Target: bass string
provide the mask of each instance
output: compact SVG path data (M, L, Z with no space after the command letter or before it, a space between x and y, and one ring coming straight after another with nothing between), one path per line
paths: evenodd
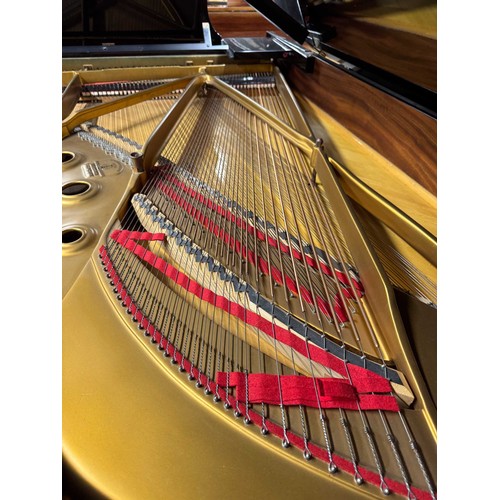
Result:
M292 212L292 216L298 228L297 217L295 210L294 212L293 206L295 203L291 197L289 201L286 197L285 199L281 196L280 200L280 204L283 205L285 201L289 207L289 211ZM315 283L314 285L310 284L309 288L313 290L321 290L321 288L325 289L324 296L328 298L330 297L330 294L326 292L327 287L325 287L325 282L320 275L320 280L323 283ZM268 104L265 97L259 98L257 96L253 96L257 101L264 104ZM276 173L276 182L275 186L272 190L280 190L280 181L278 180L278 176ZM281 156L277 154L273 155L277 157L278 161L282 161ZM309 239L312 240L310 233L312 232L309 227ZM287 219L284 215L284 224L287 224ZM307 224L307 217L304 216L305 224ZM275 111L277 110L270 106L271 110ZM333 309L330 299L330 309ZM292 263L292 267L295 267L293 261ZM287 257L287 263L289 260ZM302 266L299 268L302 270ZM261 92L260 88L258 91ZM286 176L284 180L286 181ZM300 231L297 232L300 234ZM310 282L310 278L308 281Z
M335 470L337 466L334 464L332 455L333 447L330 443L328 426L328 422L325 417L324 410L321 405L317 391L316 382L314 385L318 404L320 421L323 428L325 443L330 461L329 465L331 470ZM274 106L274 100L270 100L273 104L270 105L269 100L262 94L267 93L259 88L257 91L257 96L254 96L259 103L265 106L272 111L276 115L285 121L290 122L282 113L276 113L276 107ZM307 432L304 423L304 411L302 406L300 406L300 413L303 431L304 441L304 454L305 458L310 458L310 453L307 444ZM283 219L285 222L285 230L288 236L290 232L286 224L286 217L284 212L279 178L275 162L273 160L273 169L276 177L276 185L279 191L279 195L283 212ZM292 208L291 212L296 232L296 234L300 234L295 212ZM307 266L305 268L309 284L311 291L313 288ZM290 194L285 175L284 178L285 190L289 198ZM314 380L314 368L309 355L309 361L311 369L311 373ZM270 135L269 128L266 126L267 137L270 145ZM302 257L305 261L302 244L298 246L302 253ZM299 288L299 296L301 303L302 310L303 310L302 299ZM292 248L291 240L288 240L288 247ZM277 99L277 91L272 96ZM281 156L278 157L281 164L283 160ZM296 373L294 365L294 373ZM274 87L273 91L277 90ZM333 312L333 307L330 308Z
M314 372L315 372L310 356L308 356L311 367L311 372L314 382L315 380L314 386L319 409L321 424L324 430L325 441L328 451L330 463L330 467L333 471L337 467L333 460L332 453L335 448L333 440L330 443L329 437L330 433L328 429L328 421L325 417L325 412L321 405L317 389ZM348 426L344 425L345 434L348 445L352 463L355 471L355 477L361 477L357 468L357 459L354 448L352 436L349 431ZM290 195L289 188L286 175L283 177L285 189L289 197ZM346 421L346 416L343 409L339 409L341 417L341 422ZM309 355L309 351L306 338L306 347ZM279 184L278 176L276 177L277 186ZM283 140L283 146L286 150L286 146ZM333 307L330 302L331 311L333 311ZM284 168L282 162L281 167ZM292 211L292 215L296 212ZM269 129L268 131L268 138L269 136Z
M283 196L281 196L281 189L280 185L284 185L284 191L289 206L291 207L290 212L292 216L292 221L299 236L300 234L297 212L292 206L296 204L302 212L302 216L305 223L303 226L307 233L306 238L312 241L311 229L303 210L302 202L294 203L293 199L294 195L296 200L301 199L294 179L292 179L295 191L293 194L289 187L288 176L285 172L285 162L283 156L279 154L278 159L280 166L280 171L274 166L276 184L276 188L280 194L281 205L283 205ZM324 274L320 272L316 274L316 281L318 274L320 279L319 290L322 290L322 295L327 298L332 313L334 309L331 299L331 295L326 284ZM275 144L281 143L281 147L285 154L289 156L287 145L281 136L279 136L273 131L269 131L269 127L266 127L269 140L272 137ZM302 266L301 269L305 270L310 290L314 293L315 288L318 289L318 285L313 285L309 271L308 266ZM342 333L334 314L332 314L340 338L342 339ZM305 255L300 244L299 249L302 255L302 260L305 261ZM313 247L313 251L316 262L320 261ZM283 210L284 221L286 221L286 217ZM287 241L290 248L291 242Z
M355 473L355 479L359 482L363 481L357 467L358 458L355 452L352 435L350 432L349 420L345 411L339 408L340 417L340 421L345 433L348 444ZM381 480L380 487L385 494L388 490L384 477L383 470L379 454L377 452L372 440L370 438L371 429L364 427L366 430L365 434L368 440L370 448L372 451L373 458ZM368 423L364 415L361 411L358 403L358 411L364 424ZM362 348L363 350L361 337L357 333L357 339L359 342L361 350ZM291 176L292 180L296 177ZM309 191L303 190L307 193ZM317 221L315 218L313 222Z
M328 453L330 463L329 464L331 470L335 470L337 467L334 462L332 454L334 449L334 443L329 439L330 434L328 427L328 421L325 417L325 411L322 407L317 390L317 385L315 382L314 385L319 411L319 416L324 435L325 443ZM290 201L290 205L292 208L291 212L296 234L300 234L299 227L297 220L296 212L293 208L293 204L286 175L282 177L284 182L281 182L278 178L278 171L275 161L273 164L277 188L280 190L280 199L282 199L280 185L283 185L287 196ZM278 96L277 93L273 94L273 99L266 98L263 94L266 93L258 89L259 97L258 101L272 111L276 115L289 122L289 116L285 118L284 113L277 113L274 103ZM311 371L312 378L315 379L314 370L308 348L307 350ZM313 288L308 267L304 265L311 291ZM268 127L266 126L267 137L270 145L271 143L271 134ZM283 171L283 158L280 154L278 158L280 162L280 170ZM305 261L305 256L303 250L303 246L299 245L303 260ZM306 446L304 454L307 456L308 450ZM309 241L312 241L310 233L308 230ZM286 217L283 209L283 218L286 222ZM286 226L285 227L287 234L291 234ZM330 302L331 311L335 310ZM291 242L289 241L289 247L292 248ZM308 229L308 224L305 228ZM301 297L300 290L299 297Z
M262 179L263 177L263 175L258 176ZM250 175L250 177L254 178L253 177L253 176ZM284 424L284 427L286 427L286 424ZM266 206L264 202L264 207ZM256 142L254 141L253 141L254 143ZM275 219L277 218L275 217L274 217Z

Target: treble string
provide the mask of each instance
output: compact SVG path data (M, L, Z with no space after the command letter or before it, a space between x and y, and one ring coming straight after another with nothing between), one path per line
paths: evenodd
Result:
M176 163L172 171L175 176L177 171L183 165L193 169L193 175L201 167L197 162L200 157L203 146L203 141L208 134L209 129L204 127L205 134L198 140L194 129L187 143L191 146L185 150L188 154L184 154ZM205 319L208 312L208 305L207 303L205 314L197 314L198 324L196 328L196 336L200 332L198 368L197 386L202 386L201 375L203 370L204 350L207 343L206 337ZM191 364L190 378L195 379L192 370L195 365L195 353L193 349ZM202 264L200 263L194 276L194 281L199 282L199 275ZM212 374L206 373L207 377L205 387L205 392L209 393L209 380ZM195 260L192 258L190 267L187 271L188 276L193 276L192 268L195 264ZM205 116L207 102L203 102L203 106L204 112L200 113L200 119ZM193 221L192 228L195 224L192 212L194 206L188 214ZM203 121L197 121L197 127L203 129ZM212 288L212 276L209 272L209 279L210 281L209 288ZM190 235L192 241L197 241L196 236ZM208 335L210 336L212 329L210 325ZM180 188L176 194L181 194ZM200 308L203 308L201 301ZM194 234L197 234L196 229Z
M244 420L247 425L251 423L251 418L249 412L250 405L249 400L248 375L252 370L251 359L252 359L250 347L248 343L247 316L247 305L246 303L247 287L243 291L243 309L244 313L243 322L243 339L242 339L245 380L246 389L245 390L245 415ZM239 127L237 135L240 139L238 142L238 148L237 163L240 167L238 171L240 176L244 175L246 170L245 157L247 150L247 136L245 127L247 114L243 110L243 118L237 121ZM248 275L248 255L244 255L243 252L239 261L239 276L242 276L243 270L243 262L245 259L245 274L246 280ZM241 198L243 201L243 205L248 211L248 182L244 182L242 186L242 191ZM248 231L243 232L243 222L240 226L239 240L242 244L244 243L248 253L249 248L248 243ZM235 199L239 204L239 196ZM234 238L236 241L236 234Z

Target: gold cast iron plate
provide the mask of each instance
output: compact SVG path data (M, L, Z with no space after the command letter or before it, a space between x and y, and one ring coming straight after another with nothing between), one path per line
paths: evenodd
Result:
M246 426L221 404L216 404L174 367L152 346L146 344L138 330L131 330L118 310L121 306L118 300L111 301L103 289L94 263L89 262L63 301L63 453L71 468L104 495L121 500L163 499L167 498L217 500L225 498L256 499L302 499L314 494L316 500L336 498L359 499L380 496L379 489L371 485L355 486L352 476L346 473L331 475L326 472L326 464L317 460L306 462L297 449L282 450L280 440L272 436L262 437L258 425Z

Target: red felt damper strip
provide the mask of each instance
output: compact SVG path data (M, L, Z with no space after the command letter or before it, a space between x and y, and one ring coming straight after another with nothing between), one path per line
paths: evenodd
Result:
M140 258L161 272L168 278L202 300L220 309L265 333L269 337L290 347L299 353L328 368L332 369L341 376L349 378L356 387L361 377L364 384L371 384L371 392L391 392L388 380L364 368L354 365L347 364L330 353L313 344L305 342L303 338L293 333L288 329L283 328L236 303L205 288L175 267L142 246L138 244L136 240L124 239L120 230L116 230L111 233L111 238Z
M215 203L184 183L171 173L163 177L176 185L187 194L210 209L249 233L253 236L255 234L260 241L268 241L271 246L278 248L278 241L274 238L255 228L255 226L235 215L229 210ZM290 249L289 245L280 241L279 246L281 251L292 256L299 261L303 261L303 256L301 252L294 248ZM344 293L350 294L350 283L345 273L337 269L334 269L335 274L341 283L349 288ZM352 282L357 292L359 298L365 293L361 283L358 279L351 277ZM318 265L314 258L304 253L304 258L308 265L314 269L318 269ZM319 267L327 276L333 276L331 268L322 261L319 261ZM171 188L159 180L157 187L170 196L169 192ZM353 298L349 294L348 298Z
M395 396L375 394L363 394L364 389L360 390L357 386L344 379L332 378L315 378L306 376L261 374L236 372L227 373L218 372L216 382L224 387L228 386L236 389L235 397L239 402L258 403L263 403L288 406L301 405L318 408L342 408L348 410L375 410L400 411ZM384 392L390 392L390 384L378 387Z
M227 245L255 265L257 263L260 270L263 274L267 275L271 274L274 280L280 285L284 285L283 274L274 266L270 266L262 257L258 257L251 251L246 248L241 242L234 238L182 197L170 187L164 186L163 191L176 203L194 219L197 220L205 227L219 238ZM336 316L340 322L348 322L348 317L344 305L336 293L334 297L333 304ZM326 317L331 321L332 315L328 302L324 299L318 296L317 301L318 307ZM315 306L310 291L300 284L300 290L304 300L310 305ZM293 279L285 275L285 281L286 285L291 292L297 296L298 292L297 285ZM348 298L353 298L351 289L341 287L343 294Z
M133 315L152 337L177 363L182 363L186 370L200 380L203 385L209 388L212 393L217 393L222 401L228 401L231 406L235 407L237 403L236 398L228 394L213 381L203 374L185 358L181 354L167 339L164 335L153 326L151 322L136 305L128 294L124 286L121 286L121 298ZM327 463L332 459L339 469L353 475L355 471L352 462L334 453L329 454L326 449L310 442L307 447L313 456ZM103 244L100 248L100 254L105 270L111 277L115 285L121 282L105 246ZM380 478L378 474L358 465L358 472L367 483L379 486ZM403 496L407 495L406 485L386 477L385 482L392 492ZM268 431L273 435L281 439L285 438L283 427L269 420L265 419L264 423ZM291 431L287 431L287 438L292 445L301 450L305 450L304 439ZM413 487L411 489L417 500L432 500L431 494ZM258 422L262 420L262 415L250 408L247 413L252 422Z
M165 237L165 233L152 233L139 231L135 231L121 230L119 236L121 241L125 241L129 239L143 241L164 241Z
M257 328L271 337L288 345L305 356L308 356L308 350L301 339L288 330L268 321L256 313L249 311L239 304L230 301L222 296L218 295L194 281L175 267L142 246L134 240L121 237L121 230L116 230L111 233L111 238L140 258L153 266L174 282L199 298ZM339 359L312 344L309 348L312 359L344 375L346 374L344 365Z

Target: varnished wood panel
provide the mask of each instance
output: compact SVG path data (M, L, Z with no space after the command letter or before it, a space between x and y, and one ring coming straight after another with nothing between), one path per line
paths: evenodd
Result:
M257 12L244 10L240 11L227 11L223 9L213 10L209 11L210 20L214 28L222 38L237 37L265 37L267 31L280 32L277 28Z
M437 0L356 0L351 2L335 3L329 3L320 7L321 14L324 19L328 13L334 18L348 18L361 20L390 28L404 31L435 39L437 38Z
M363 141L385 157L431 193L436 195L437 187L436 171L437 163L437 125L435 120L383 92L328 64L317 61L313 74L308 74L296 67L291 67L288 76L293 89L307 97Z
M347 18L333 18L328 20L328 23L336 28L336 36L327 43L333 47L345 53L366 61L385 70L431 90L436 90L437 70L437 43L435 39L403 31L376 25Z
M227 0L227 7L230 8L236 8L241 9L254 10L250 5L243 0Z
M250 5L243 0L228 0L227 6L223 7L211 6L208 7L209 18L212 25L222 38L237 37L265 37L268 30L272 31L286 37L286 35Z

